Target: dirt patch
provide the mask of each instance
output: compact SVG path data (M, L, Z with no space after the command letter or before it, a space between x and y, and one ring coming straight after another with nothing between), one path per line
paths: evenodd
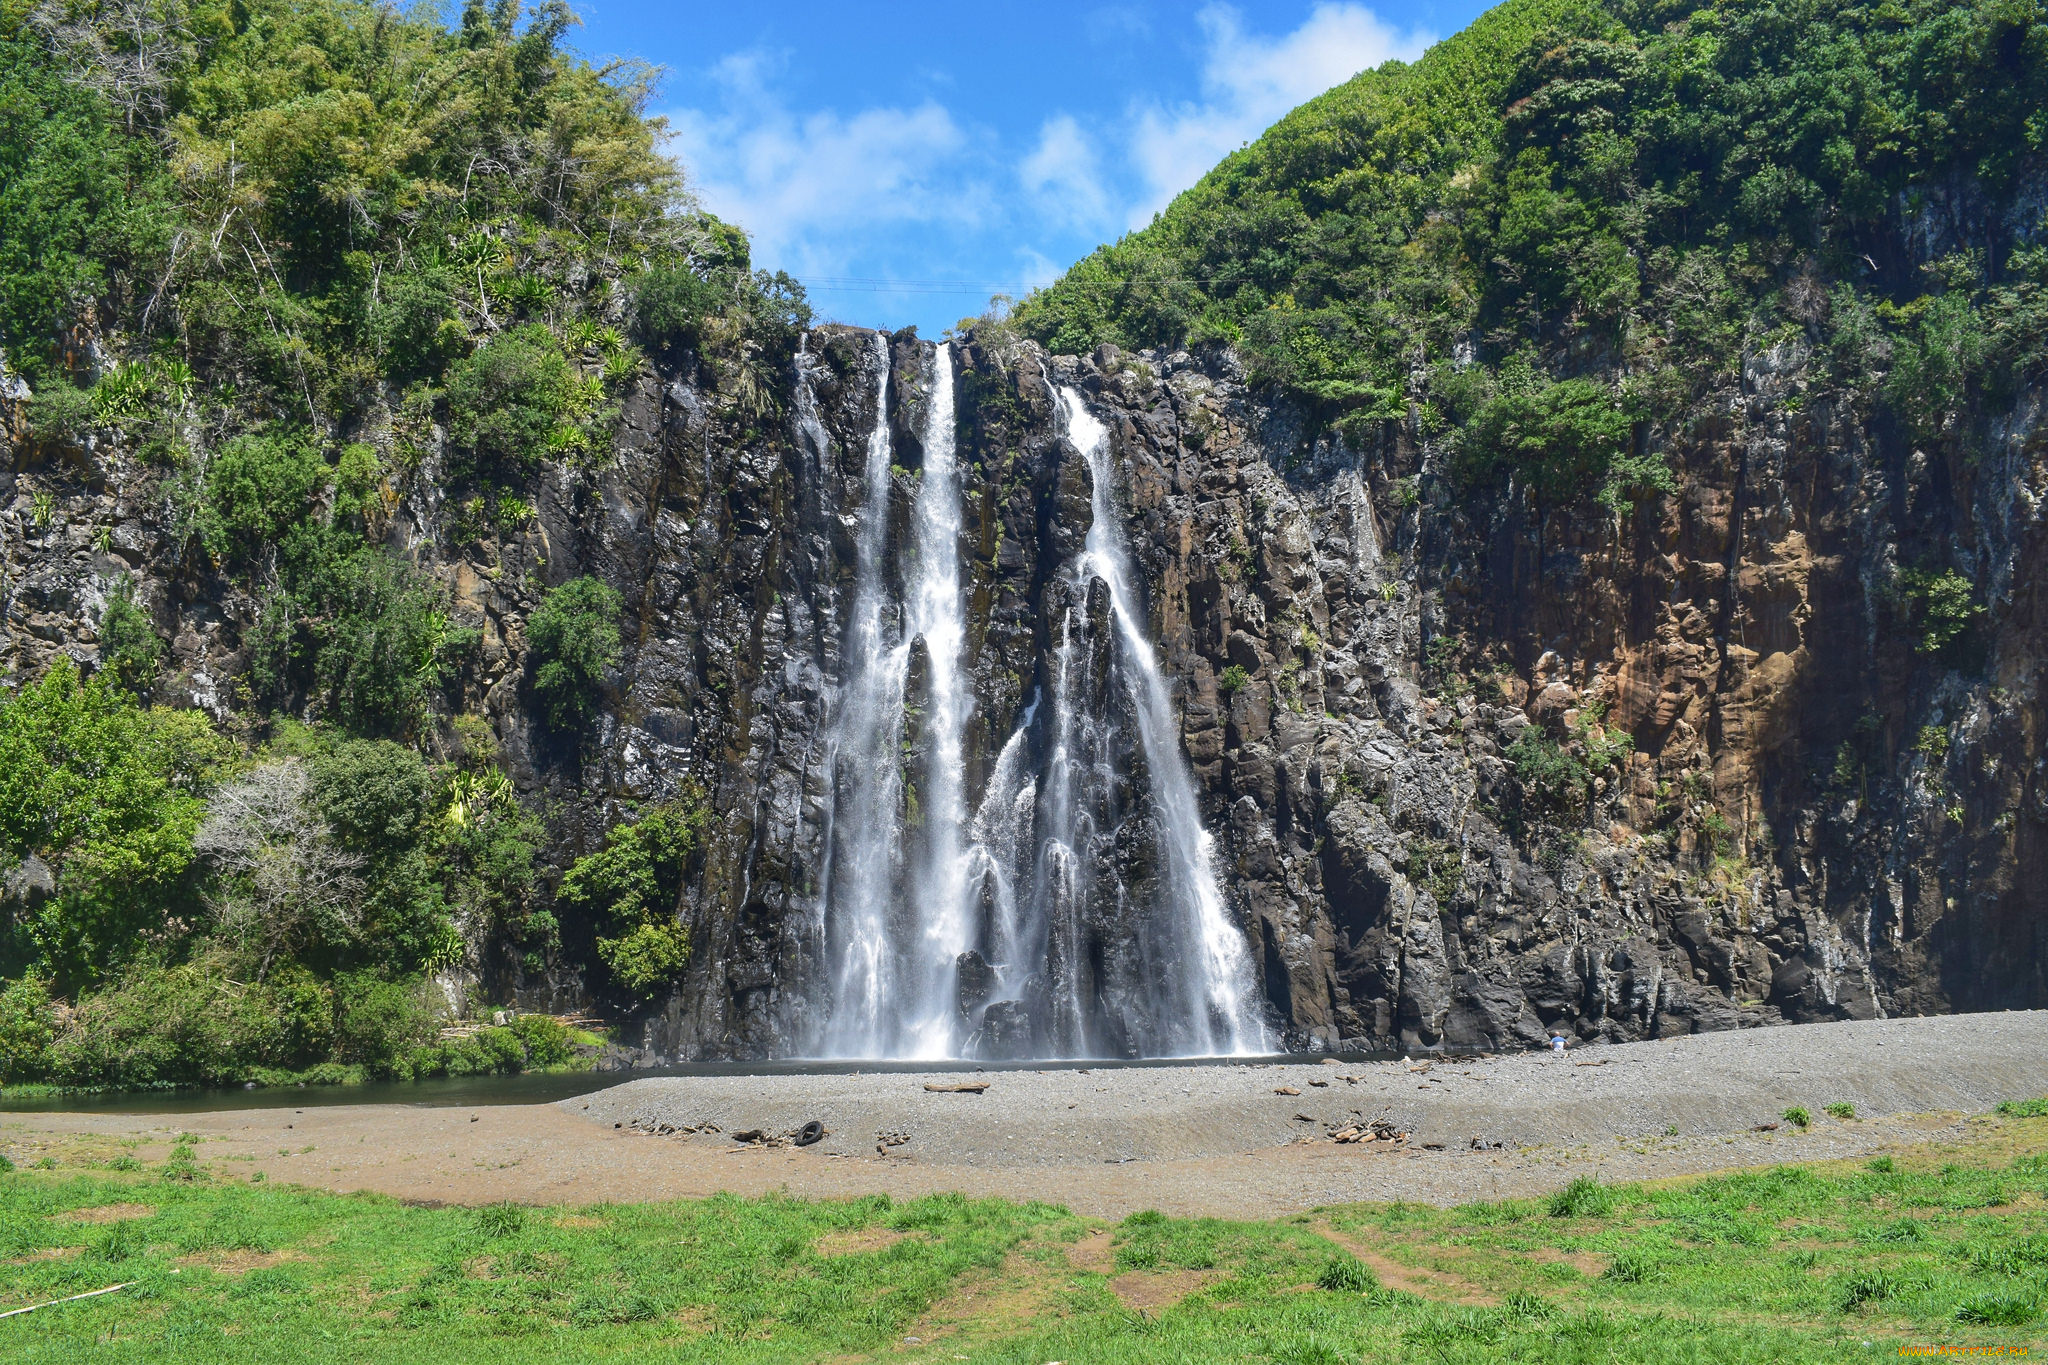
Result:
M10 1259L3 1264L17 1265L49 1260L62 1259L79 1254L84 1249L76 1246L62 1246L41 1248L24 1256Z
M1132 1271L1113 1277L1109 1287L1126 1308L1142 1312L1159 1311L1177 1304L1224 1274L1219 1270L1181 1270L1165 1272Z
M153 1216L157 1211L157 1207L136 1203L119 1203L74 1210L53 1217L77 1223L100 1224L117 1222Z
M242 1275L254 1270L274 1267L307 1259L302 1252L291 1250L262 1252L249 1249L239 1249L231 1251L201 1253L179 1258L178 1265L200 1267L229 1275Z
M868 1253L882 1250L912 1235L898 1230L881 1227L833 1232L820 1237L814 1244L814 1250L819 1255L829 1257Z
M956 1354L973 1348L971 1343L985 1343L1022 1332L1059 1313L1057 1281L1038 1263L1012 1252L995 1272L975 1272L906 1327L894 1347L894 1354L920 1354L936 1343L946 1343Z
M1088 1234L1066 1248L1066 1259L1073 1268L1091 1273L1108 1274L1114 1269L1114 1256L1112 1246L1112 1234L1107 1229Z
M1544 1247L1527 1253L1527 1259L1540 1264L1563 1264L1571 1266L1589 1277L1597 1277L1603 1274L1608 1264L1608 1258L1598 1253L1583 1251L1566 1251L1556 1248Z
M1478 1306L1498 1306L1499 1298L1483 1287L1450 1272L1403 1264L1326 1225L1317 1225L1315 1229L1318 1234L1350 1251L1369 1267L1386 1287L1433 1301Z

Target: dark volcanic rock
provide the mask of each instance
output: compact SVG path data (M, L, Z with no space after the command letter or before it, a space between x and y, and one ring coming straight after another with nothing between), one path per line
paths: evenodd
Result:
M1065 560L1081 548L1091 518L1088 470L1060 438L1047 382L1075 385L1110 432L1121 515L1232 913L1243 929L1276 1034L1298 1047L1514 1048L1564 1032L1608 1041L1799 1020L2048 1005L2048 770L2039 687L2048 626L2044 394L2028 388L1986 427L1970 475L1896 495L1912 453L1854 409L1809 397L1820 371L1797 338L1725 381L1719 422L1658 435L1682 487L1624 519L1441 483L1446 447L1417 417L1344 435L1250 388L1227 350L1069 359L969 340L956 346L973 712L965 751L971 800L1048 670ZM788 1054L803 1050L829 1000L816 885L828 810L823 722L841 657L878 354L872 333L821 328L786 377L784 422L760 424L692 369L645 379L626 396L610 459L542 471L531 528L455 543L430 454L383 530L446 589L451 623L481 636L451 705L483 714L522 799L549 816L552 868L596 847L626 806L701 787L717 816L680 910L694 950L675 993L628 1016L626 1054L642 1060ZM64 653L93 666L98 614L115 579L140 565L137 596L173 647L154 700L231 715L257 602L181 549L172 504L134 453L101 446L92 469L15 445L0 479L0 554L8 585L0 659L19 678ZM523 626L543 587L587 573L624 594L626 648L586 744L549 736L529 710ZM1915 652L1884 592L1920 527L1936 523L1980 558L1986 598L1976 663L1951 666ZM1113 1054L1144 1030L1130 949L1145 907L1098 899L1071 952L1029 969L1079 980ZM962 960L960 1005L986 1058L1044 1054L1062 1026L1043 991L990 1005L992 969L976 954ZM485 940L470 969L527 1007L626 1006L584 979L594 927L566 922L562 958L536 976ZM902 336L887 350L898 452L889 534L904 536L922 457L922 344ZM1096 855L1130 888L1149 884L1150 812L1134 807ZM1530 755L1557 744L1583 756L1604 735L1606 758L1548 802L1524 783Z

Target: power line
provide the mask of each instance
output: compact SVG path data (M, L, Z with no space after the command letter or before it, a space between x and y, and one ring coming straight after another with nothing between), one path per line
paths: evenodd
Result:
M1236 277L1194 278L1081 279L1064 278L1056 282L985 282L950 280L896 280L862 277L799 276L798 280L808 291L922 294L1025 294L1060 283L1069 288L1125 288L1141 286L1184 286L1199 287L1233 281Z

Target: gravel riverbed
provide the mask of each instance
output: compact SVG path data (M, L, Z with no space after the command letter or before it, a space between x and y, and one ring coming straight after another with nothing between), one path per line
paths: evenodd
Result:
M1797 1105L1819 1116L1827 1104L1848 1103L1864 1118L1929 1111L1981 1111L2006 1098L2048 1093L2048 1012L2013 1012L1756 1029L1552 1053L1521 1053L1481 1059L1123 1068L1057 1067L972 1073L667 1077L638 1080L562 1104L581 1118L625 1128L715 1128L693 1136L730 1145L734 1131L790 1132L815 1119L828 1130L819 1150L846 1156L874 1155L881 1134L908 1138L885 1149L895 1159L1006 1168L1221 1158L1318 1138L1346 1124L1380 1119L1411 1135L1411 1146L1469 1150L1668 1136L1696 1138L1750 1132ZM981 1094L925 1089L986 1080Z
M1976 1151L1999 1125L1981 1116L2001 1100L2048 1095L2048 1012L2010 1013L1785 1027L1474 1061L992 1070L982 1073L645 1077L557 1104L460 1105L348 1104L154 1115L108 1112L0 1114L0 1148L18 1164L92 1168L120 1156L159 1163L185 1135L218 1178L267 1178L329 1189L371 1190L426 1203L522 1202L572 1205L775 1192L818 1198L951 1192L1057 1202L1086 1215L1115 1218L1146 1207L1177 1215L1271 1217L1340 1202L1408 1200L1444 1204L1545 1194L1581 1174L1612 1181L1664 1178L1739 1167L1926 1150ZM741 1144L731 1134L753 1128L785 1133L815 1119L831 1131L806 1147ZM1411 1134L1406 1142L1333 1143L1329 1128L1379 1118ZM986 1093L928 1092L925 1088L986 1079ZM1812 1113L1805 1129L1781 1120L1791 1105ZM1853 1120L1824 1113L1839 1102L1855 1106ZM650 1133L711 1124L719 1131Z

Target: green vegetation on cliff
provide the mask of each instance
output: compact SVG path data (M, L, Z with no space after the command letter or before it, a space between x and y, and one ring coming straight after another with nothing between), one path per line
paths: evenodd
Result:
M1259 380L1304 399L1358 440L1402 419L1447 442L1462 482L1491 485L1513 474L1545 501L1595 495L1614 508L1674 487L1661 448L1700 397L1738 372L1743 360L1795 336L1824 351L1842 387L1889 405L1923 442L1959 440L1989 400L2009 395L2048 365L2048 244L1967 244L1918 271L1890 245L1933 195L1979 191L1996 203L2042 172L2048 121L2048 16L2028 0L1914 0L1875 6L1840 0L1509 0L1419 59L1365 73L1296 110L1173 202L1152 225L1096 252L1017 308L1016 323L1057 351L1231 341Z
M168 650L130 584L115 583L100 618L101 670L85 679L64 663L0 701L0 865L14 906L0 945L0 1080L97 1084L219 1082L322 1067L393 1076L563 1060L549 1040L492 1030L449 1051L434 1041L448 1012L426 976L488 953L537 973L561 952L538 855L542 828L499 769L488 725L459 713L475 682L479 632L459 626L445 587L394 548L394 515L424 485L446 500L447 517L409 519L460 547L532 522L531 483L544 464L595 461L648 349L701 368L755 417L809 310L792 280L752 270L745 236L696 209L645 108L654 72L630 61L594 67L563 46L575 19L562 1L468 0L457 23L356 0L0 0L0 358L31 385L25 452L42 458L91 437L144 461L182 536L187 572L257 604L241 631L243 675L224 681L229 724L149 705ZM619 644L617 592L581 578L550 591L529 622L528 696L569 746L590 722ZM601 921L630 993L674 975L688 946L666 902L637 902Z

